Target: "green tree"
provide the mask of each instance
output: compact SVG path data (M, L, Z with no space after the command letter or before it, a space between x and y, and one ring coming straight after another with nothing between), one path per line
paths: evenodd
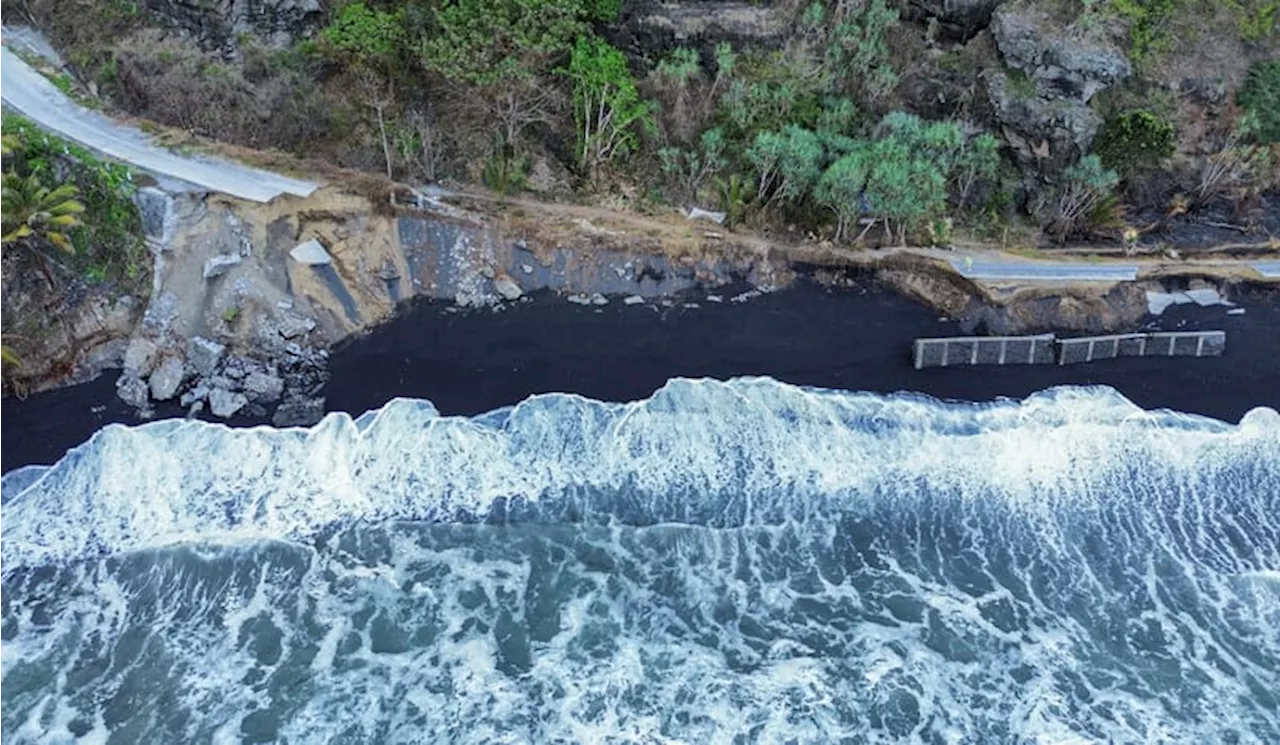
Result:
M956 205L962 209L968 207L975 186L982 181L990 181L996 178L1000 169L999 140L991 134L983 133L966 141L958 156L951 177L956 193Z
M817 203L832 210L837 218L835 241L843 241L848 226L854 223L863 212L863 196L871 166L870 162L871 152L865 142L860 144L853 151L837 160L826 169L815 186L814 197Z
M617 156L631 151L636 146L636 131L638 127L653 128L653 103L640 100L635 81L621 52L603 40L582 36L576 41L566 73L572 82L574 116L577 127L579 163L595 177L602 166Z
M569 50L575 39L587 31L586 21L592 8L577 0L442 0L434 13L435 34L421 42L421 56L426 67L450 80L479 87L484 87L533 76L548 69L552 58Z
M400 52L405 40L404 28L405 14L403 9L391 13L371 8L363 2L354 2L343 7L336 17L321 33L321 38L331 55L338 55L368 64L388 66Z
M780 132L760 132L747 152L747 158L755 168L758 175L757 199L764 205L779 199L794 203L800 201L817 181L823 166L824 150L819 136L812 131L796 125L788 125Z
M1260 143L1280 142L1280 59L1256 63L1251 67L1237 96L1238 103L1250 115L1252 134Z
M575 39L588 31L587 21L600 12L605 3L586 3L581 0L441 0L427 23L432 32L420 42L420 59L424 67L463 89L464 99L475 105L486 119L496 123L500 149L514 148L522 132L533 123L550 121L556 90L544 80L558 58L570 51Z
M25 178L12 171L3 174L2 196L0 200L2 231L0 245L6 248L20 246L31 251L50 286L54 286L55 282L41 249L48 244L70 255L75 251L69 232L81 224L81 216L85 211L84 205L77 200L79 190L74 183L65 183L52 189L44 186L37 175L31 174Z
M827 61L836 78L860 90L867 98L873 101L884 97L897 86L898 76L889 63L890 50L886 38L887 31L898 23L899 15L897 10L888 6L885 0L871 0L866 3L840 3L834 18L835 24L831 29L826 54Z

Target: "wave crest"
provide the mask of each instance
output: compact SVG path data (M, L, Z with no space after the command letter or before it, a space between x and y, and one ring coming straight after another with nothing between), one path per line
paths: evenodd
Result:
M170 420L133 427L110 425L49 469L23 469L3 477L3 559L7 567L193 542L304 538L326 525L353 520L480 520L522 515L534 519L594 519L635 523L684 522L722 526L801 519L842 504L942 493L962 499L994 499L1019 509L1039 513L1137 492L1124 487L1125 479L1191 484L1172 498L1195 499L1196 485L1240 478L1280 484L1280 414L1262 407L1249 412L1238 425L1167 411L1144 411L1110 388L1055 388L1019 402L946 403L918 394L879 395L794 387L765 377L724 381L675 379L646 400L616 405L565 394L541 395L477 418L442 417L430 402L400 399L358 418L333 413L311 429L238 429L197 421Z

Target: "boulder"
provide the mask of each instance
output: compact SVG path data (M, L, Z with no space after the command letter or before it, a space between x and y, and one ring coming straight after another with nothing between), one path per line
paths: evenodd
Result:
M514 300L518 299L523 295L523 291L519 285L508 275L503 274L495 277L493 283L495 291L506 300Z
M1000 53L1007 65L1022 71L1035 80L1042 95L1068 97L1087 102L1098 92L1119 82L1132 74L1132 67L1124 53L1102 35L1081 33L1071 27L1063 28L1057 26L1047 13L1032 6L1009 7L1003 5L993 16L991 30Z
M242 387L248 397L255 401L268 402L278 401L283 393L284 387L284 381L279 377L267 373L254 371L243 380Z
M1000 5L1002 0L910 0L906 5L904 16L910 20L936 19L947 38L964 42L972 38L990 25L995 9Z
M280 427L311 426L319 422L324 416L325 398L301 398L287 401L278 406L272 418L273 426Z
M125 373L139 379L143 378L149 374L153 369L158 352L158 348L155 342L141 336L130 339L124 355L123 366Z
M165 356L150 377L150 390L152 398L158 401L170 400L176 395L185 375L185 368L182 360L175 356Z
M208 399L211 413L220 418L228 418L234 415L248 404L248 400L246 396L240 393L236 393L220 388L211 390Z
M245 39L257 37L255 41L276 48L286 48L301 39L309 37L324 26L327 15L321 0L244 0L212 2L192 2L188 0L153 0L146 4L146 12L170 26L182 29L204 49L231 52Z
M223 275L231 268L241 263L243 258L239 255L231 254L222 254L211 258L206 261L204 266L203 273L204 280L211 279Z
M225 345L206 338L197 336L190 340L188 346L188 359L196 373L205 376L211 375L221 361L226 349Z
M149 392L147 384L138 376L126 371L117 381L117 393L120 399L130 406L139 409L145 409L149 402Z

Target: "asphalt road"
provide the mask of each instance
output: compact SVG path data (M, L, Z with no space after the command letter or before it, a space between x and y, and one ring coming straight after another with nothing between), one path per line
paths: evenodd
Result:
M0 96L5 106L20 112L44 128L112 158L129 163L144 171L189 183L200 188L258 202L268 202L282 194L307 197L317 188L316 184L212 158L181 156L154 144L141 132L113 121L105 116L85 108L65 95L7 47L0 48Z
M964 277L975 280L1059 281L1090 281L1113 282L1137 280L1138 267L1134 265L1106 264L1068 264L1044 262L1032 263L1028 262L951 259L950 262L954 269Z

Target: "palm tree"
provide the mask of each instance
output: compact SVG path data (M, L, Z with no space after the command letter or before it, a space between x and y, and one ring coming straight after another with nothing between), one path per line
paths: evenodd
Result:
M67 231L81 224L81 216L86 207L76 199L80 192L74 183L66 183L52 189L43 186L35 173L24 178L11 171L3 174L3 189L0 207L0 246L22 245L32 250L45 277L52 287L55 283L45 258L38 249L41 244L49 244L66 253L74 253L74 247Z

